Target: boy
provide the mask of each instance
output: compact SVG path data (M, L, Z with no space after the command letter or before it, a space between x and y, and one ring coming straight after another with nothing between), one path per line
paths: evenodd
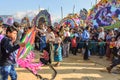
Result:
M76 55L77 50L77 46L76 37L74 35L71 41L72 51L73 56L74 55Z
M98 43L99 49L99 54L100 58L104 58L103 57L105 54L105 50L104 46L105 48L105 43L103 39L101 38L98 40L101 42Z
M115 47L116 47L116 52L114 49L114 60L113 58L111 65L110 63L109 67L106 68L109 73L111 73L111 70L116 66L120 64L120 37L118 36L117 35L117 39Z
M11 79L12 80L17 80L17 76L16 72L14 68L14 64L16 63L16 59L15 61L16 57L15 58L16 54L16 50L20 48L20 47L24 47L25 45L25 43L21 43L21 44L14 45L15 40L16 42L17 33L17 29L13 26L9 26L6 31L6 34L2 40L0 44L1 46L1 51L0 55L1 53L0 62L0 80L8 80L8 75L10 75Z
M44 47L43 52L40 56L41 56L40 59L40 60L43 64L47 65L49 61L49 52L48 54L46 47L45 49Z

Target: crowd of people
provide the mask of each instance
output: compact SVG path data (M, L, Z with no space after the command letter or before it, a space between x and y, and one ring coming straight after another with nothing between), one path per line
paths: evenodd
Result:
M43 26L40 27L38 31L38 36L40 36L35 39L39 41L34 42L39 44L37 45L36 43L35 48L38 49L40 51L42 51L46 46L48 50L47 50L50 55L50 64L53 60L59 62L56 65L58 66L62 60L62 58L66 58L69 57L69 54L77 55L78 53L82 53L84 55L83 58L85 60L89 60L89 56L94 55L96 55L100 57L98 58L103 58L105 55L106 59L106 60L113 61L113 62L112 66L114 65L115 66L119 64L120 63L119 56L120 38L120 28L117 28L109 30L104 30L104 28L102 27L95 29L91 27L87 26L88 27L83 27L71 28L67 26L61 26L59 29L58 27L54 28L52 26L48 27L43 25ZM113 67L108 67L107 68L108 72L110 72Z
M88 26L84 27L78 27L70 28L70 27L66 25L66 26L57 27L47 26L44 24L40 26L37 26L36 30L35 43L35 49L41 52L43 52L44 55L45 53L45 57L50 57L45 59L51 64L53 61L58 62L54 65L57 66L55 67L60 66L60 62L64 59L62 58L68 58L69 56L69 54L73 54L75 56L80 53L84 54L83 55L83 59L85 60L89 60L89 58L91 55L95 55L100 56L98 57L102 59L105 55L106 56L106 60L113 61L111 65L108 67L107 68L108 72L110 72L112 68L120 63L120 53L119 49L120 45L120 28L118 29L115 28L114 30L104 30L104 28L102 27L95 29L91 27ZM15 63L15 56L17 52L17 49L20 47L24 47L25 45L25 43L20 43L21 40L28 30L32 28L33 27L27 26L29 27L22 27L19 22L15 22L11 25L5 25L1 19L0 22L0 35L4 35L6 37L2 39L1 53L2 53L6 54L0 59L0 70L4 71L2 72L1 73L4 79L5 80L8 78L8 75L11 74L12 80L16 80L17 76L15 75L16 73L13 66ZM7 69L5 68L9 69L6 73L3 72ZM50 56L46 56L46 53L50 54L48 55ZM14 53L15 55L13 55ZM9 68L8 67L9 64ZM4 65L5 67L3 67ZM11 72L12 70L12 74Z
M43 25L43 26L40 27L38 31L38 36L36 36L36 39L38 39L38 41L34 42L39 44L38 45L36 44L35 47L37 49L40 51L47 47L50 59L50 64L53 61L57 61L57 64L55 65L59 66L61 61L62 61L62 58L66 58L69 57L69 54L78 55L76 54L82 53L83 55L83 59L85 60L89 60L89 56L93 55L97 55L98 57L102 59L105 55L106 59L106 60L113 61L112 67L107 67L108 72L110 72L113 67L113 65L115 66L119 64L120 63L119 56L120 38L120 28L117 29L117 28L109 30L104 30L103 26L97 29L92 28L88 26L87 27L83 27L71 28L67 26L61 26L59 29L58 27L54 28L52 26L48 27Z
M25 47L26 44L24 43L16 43L17 38L18 30L15 26L11 25L3 25L2 21L0 21L0 80L8 80L8 77L10 74L11 80L17 80L17 75L15 69L16 60L16 56L17 52L20 47Z

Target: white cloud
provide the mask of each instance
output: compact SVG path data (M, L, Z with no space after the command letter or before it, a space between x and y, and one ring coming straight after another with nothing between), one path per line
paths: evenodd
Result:
M39 12L39 10L27 10L29 11L25 11L17 12L14 14L13 15L14 18L18 20L20 20L26 16L30 18L34 18ZM44 10L42 7L40 10Z
M22 21L20 20L26 16L30 18L31 19L33 19L39 12L39 10L30 10L26 11L16 12L17 13L13 14L14 19L20 21ZM57 22L59 22L61 18L59 18L61 17L56 15L58 14L54 15L56 14L51 14L51 19L52 23ZM40 10L44 10L42 7ZM31 20L30 19L30 21L31 21Z
M51 19L52 23L56 22L60 22L61 18L60 16L55 15L51 14Z

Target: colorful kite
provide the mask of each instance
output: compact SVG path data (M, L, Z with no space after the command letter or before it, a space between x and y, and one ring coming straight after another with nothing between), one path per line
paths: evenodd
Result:
M88 17L87 21L92 24L92 25L94 28L98 28L100 25L100 27L104 26L108 26L113 24L118 20L120 20L120 1L118 0L102 0L92 8Z
M48 11L46 10L41 10L34 19L34 25L39 26L41 26L38 24L43 23L41 24L45 23L47 26L51 25L51 17Z
M61 20L60 25L61 26L67 27L68 25L70 28L74 28L79 26L80 24L80 19L78 15L76 14L72 15L69 15L63 19Z
M48 80L47 78L43 78L42 76L37 73L37 72L41 67L42 66L45 64L43 62L41 63L42 62L36 63L33 62L35 55L32 51L33 49L34 40L35 40L36 29L34 26L33 28L28 30L26 34L23 38L21 42L24 42L28 44L23 48L21 47L18 51L17 58L17 62L20 67L25 68L31 72L37 77L41 79L39 80ZM52 69L54 72L53 76L50 80L54 80L57 74L57 72L51 64L49 64L47 65L51 68L49 69Z
M33 70L31 71L35 74L37 74L37 70L41 68L40 67L43 65L40 63L33 63L34 58L35 54L32 52L33 48L34 41L36 32L35 27L33 27L33 28L28 30L26 34L23 38L21 42L25 42L26 44L27 45L23 48L21 47L18 51L17 55L17 59L18 65L24 68L29 68L27 69Z
M17 59L22 58L26 58L26 57L30 52L33 48L33 45L35 37L35 28L30 29L32 30L28 30L26 34L23 38L21 42L25 42L26 43L26 47L22 48L21 48L18 50Z

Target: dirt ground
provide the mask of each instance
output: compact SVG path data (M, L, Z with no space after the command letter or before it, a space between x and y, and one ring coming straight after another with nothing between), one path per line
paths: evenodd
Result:
M81 54L77 54L77 56L72 56L74 55L70 54L69 58L64 58L61 64L61 66L57 67L54 68L56 69L58 74L57 75L55 79L56 80L120 80L120 74L117 74L114 72L115 70L114 68L112 72L113 72L115 73L107 73L107 70L106 72L105 67L109 65L110 62L108 61L106 61L105 57L102 59L101 59L97 56L91 56L90 59L91 60L85 61L82 59L82 55ZM38 79L32 74L27 70L22 68L16 68L18 76L18 80L41 80L39 79ZM43 66L39 72L38 73L43 76L43 77L48 78L50 79L52 75L53 72L52 71L48 66ZM38 60L38 55L36 59ZM54 62L53 64L55 64ZM8 79L10 80L10 78Z

